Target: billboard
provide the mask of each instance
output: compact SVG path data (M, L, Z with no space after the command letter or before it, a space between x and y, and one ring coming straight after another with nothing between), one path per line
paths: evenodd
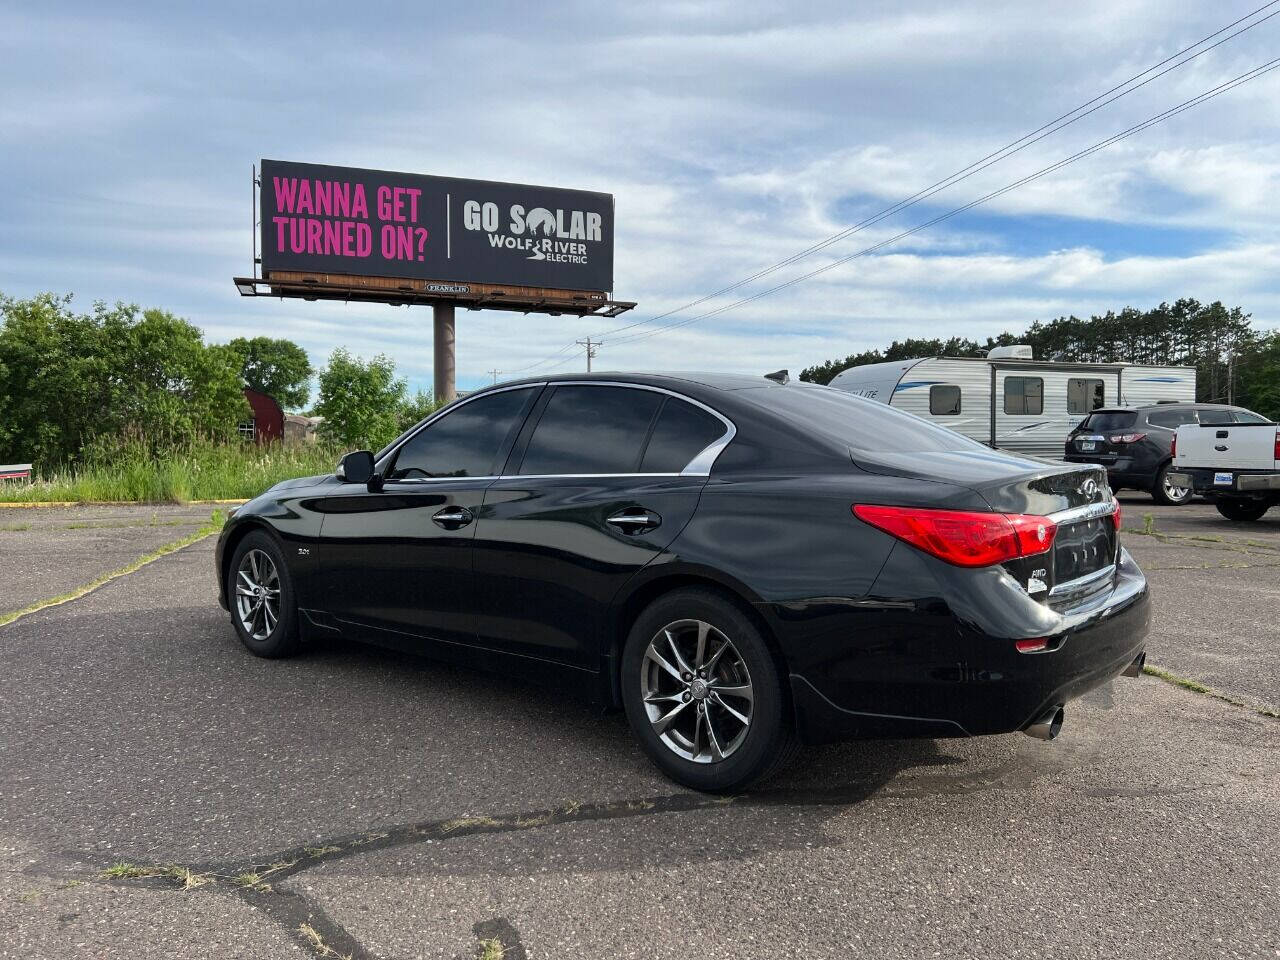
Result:
M481 283L598 292L613 290L613 195L567 189L279 161L262 160L260 179L261 258L264 278L276 270L428 280L446 283Z

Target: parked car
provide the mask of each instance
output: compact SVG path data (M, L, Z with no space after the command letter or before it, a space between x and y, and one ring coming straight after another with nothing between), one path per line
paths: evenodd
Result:
M292 654L307 637L342 635L548 682L622 708L643 749L671 778L700 790L737 790L785 764L797 745L854 737L947 737L1024 731L1048 740L1062 727L1064 703L1141 664L1149 613L1147 580L1118 541L1119 511L1102 470L1004 454L902 411L834 389L751 377L600 374L520 382L485 389L439 411L376 455L361 450L344 456L335 474L281 483L239 509L223 531L215 554L221 599L244 646L263 658Z
M1174 483L1169 475L1172 470L1172 446L1174 431L1183 424L1266 423L1266 418L1240 407L1218 404L1177 402L1125 408L1108 408L1093 411L1073 429L1066 442L1064 460L1074 463L1094 463L1105 467L1110 485L1116 490L1128 488L1150 492L1155 502L1167 505L1180 505L1189 502L1194 494L1191 487Z
M1227 424L1190 424L1179 427L1174 438L1174 472L1169 475L1170 480L1209 499L1223 517L1235 521L1254 521L1260 519L1273 506L1280 504L1280 426L1260 417L1258 422L1245 420Z

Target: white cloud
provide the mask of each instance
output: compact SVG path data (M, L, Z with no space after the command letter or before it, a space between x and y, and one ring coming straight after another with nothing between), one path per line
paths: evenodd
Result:
M158 6L121 15L90 4L0 13L0 183L0 291L21 295L45 288L164 306L195 320L216 340L265 332L297 338L317 361L341 343L364 355L389 352L417 385L430 380L430 322L426 310L240 299L229 282L250 260L248 166L262 156L566 185L613 192L618 207L617 295L642 301L635 320L662 313L742 278L953 172L1247 11L1091 0L1077 4L817 2L788 10L763 2L600 4L585 1L532 8L512 2L435 10L428 18L413 4L380 19L396 29L352 30L349 19L281 5ZM1064 313L1083 314L1187 295L1238 303L1268 326L1280 323L1279 241L1272 211L1280 169L1279 72L989 204L990 217L964 216L764 299L633 345L606 343L599 360L606 366L793 369L907 335L989 335ZM680 315L695 315L869 245L1026 174L1270 58L1279 17L1009 160L754 286ZM516 369L556 353L573 339L627 322L467 312L459 315L459 372L463 382L478 383L488 368ZM1029 225L1083 219L1100 225L1092 238L1085 229L1031 236Z

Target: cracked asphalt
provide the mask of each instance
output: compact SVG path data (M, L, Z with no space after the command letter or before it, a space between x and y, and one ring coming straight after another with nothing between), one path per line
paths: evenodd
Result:
M1064 735L1050 745L1019 735L964 741L894 741L811 748L780 778L729 802L681 790L656 774L633 745L623 719L554 692L361 646L327 643L287 662L260 661L243 652L213 594L210 538L79 598L0 628L0 958L478 957L482 941L499 940L507 958L716 957L1280 957L1280 721L1260 714L1280 700L1280 655L1275 615L1280 519L1230 525L1206 505L1154 509L1144 497L1124 495L1127 528L1152 513L1155 535L1125 534L1125 542L1149 574L1157 602L1150 661L1243 703L1230 704L1149 677L1119 680L1069 707ZM143 544L129 525L85 533L50 510L0 513L0 583L37 584L26 567L47 548L60 558L60 593L193 530L209 513L191 511L191 527L169 526ZM115 864L182 866L189 890L171 876L102 875ZM152 510L113 509L113 523L149 519Z

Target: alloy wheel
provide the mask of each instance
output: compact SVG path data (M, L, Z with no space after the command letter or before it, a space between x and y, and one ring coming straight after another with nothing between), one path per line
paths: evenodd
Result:
M276 566L268 554L258 549L250 549L242 558L237 571L236 588L236 608L240 623L246 634L256 641L266 640L272 633L279 619L280 589L280 579Z
M1190 499L1193 491L1188 487L1177 486L1171 483L1167 470L1162 477L1162 485L1164 494L1167 499L1174 504L1180 505Z
M750 728L754 701L752 685L747 665L732 641L718 628L702 620L677 620L658 630L646 648L641 671L641 690L649 722L662 743L679 757L698 763L716 763L730 756L741 746Z

